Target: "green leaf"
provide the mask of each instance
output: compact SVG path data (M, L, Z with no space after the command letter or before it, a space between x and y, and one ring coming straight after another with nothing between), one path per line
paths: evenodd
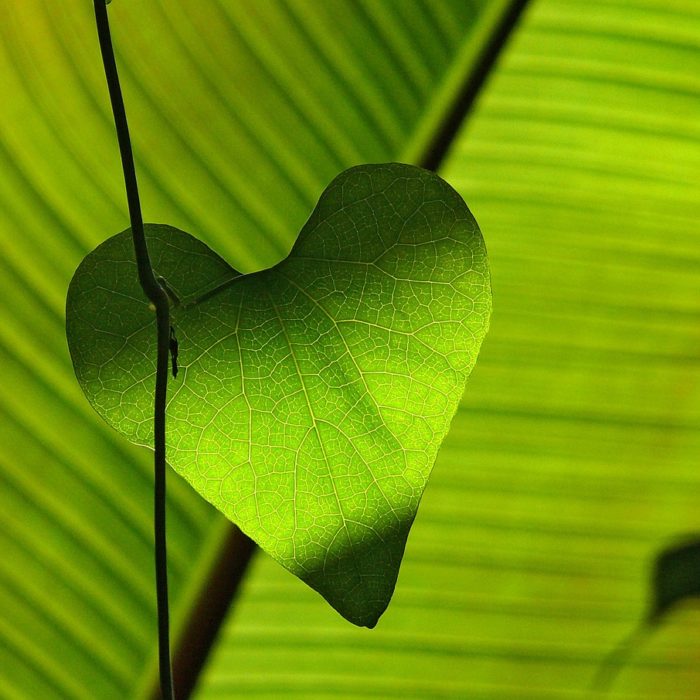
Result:
M154 270L166 280L178 302L173 311L182 373L167 405L169 463L205 497L282 564L322 594L342 615L356 624L373 627L392 596L408 533L439 447L444 438L487 329L491 303L485 247L475 221L460 196L438 176L410 165L391 164L354 167L338 176L325 191L288 257L273 268L242 276L198 240L172 227L149 225L147 232ZM153 314L139 289L129 230L104 242L82 262L70 285L67 306L67 334L76 374L89 401L106 420L134 443L151 445L154 375Z

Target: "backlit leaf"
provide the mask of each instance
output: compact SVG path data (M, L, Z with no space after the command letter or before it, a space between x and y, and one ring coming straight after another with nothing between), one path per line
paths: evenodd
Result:
M358 166L338 176L326 190L288 257L273 268L242 276L194 237L165 225L147 227L153 266L174 292L173 324L178 335L181 371L168 405L168 443L170 463L203 495L280 562L327 598L346 618L359 625L374 626L392 595L408 533L440 444L447 431L489 323L490 295L485 249L476 223L460 196L438 176L410 165ZM154 374L154 315L139 289L129 230L106 241L83 261L70 286L67 307L67 330L75 371L88 398L107 421L135 443L151 445Z

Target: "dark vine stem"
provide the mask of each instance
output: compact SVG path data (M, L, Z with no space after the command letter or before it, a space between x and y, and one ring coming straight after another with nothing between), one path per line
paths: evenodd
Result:
M157 360L154 411L154 465L155 469L154 508L155 564L157 601L159 660L161 695L164 700L174 700L174 696L170 655L166 535L166 502L165 415L169 366L170 318L168 295L158 282L151 266L145 235L133 157L126 115L111 38L106 5L106 0L94 0L95 13L98 37L117 135L122 165L139 280L144 293L155 307L157 331Z

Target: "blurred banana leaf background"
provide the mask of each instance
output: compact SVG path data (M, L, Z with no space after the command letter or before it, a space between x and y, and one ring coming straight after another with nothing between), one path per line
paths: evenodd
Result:
M351 164L397 160L436 167L470 204L490 251L494 300L492 327L434 472L409 541L394 600L375 630L357 629L343 620L313 592L263 554L254 555L191 694L197 700L236 698L594 698L590 685L602 660L648 611L652 560L674 538L700 530L700 10L696 0L282 0L114 0L110 16L129 116L146 221L172 224L199 237L244 272L266 267L284 257L327 182ZM68 283L81 258L102 240L128 226L121 171L89 1L0 0L0 698L11 700L152 698L157 673L151 530L151 454L129 445L98 420L74 380L64 336L64 303ZM230 525L171 471L169 478L169 559L175 650L186 644L232 533ZM613 678L609 698L697 698L700 685L700 609L686 602L673 608Z

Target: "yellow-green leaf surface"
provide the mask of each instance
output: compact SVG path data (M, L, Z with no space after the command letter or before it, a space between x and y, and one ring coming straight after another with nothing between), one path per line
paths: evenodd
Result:
M494 303L493 323L465 397L435 468L409 543L392 606L372 633L344 627L264 558L257 559L197 694L197 700L232 698L457 698L470 700L596 698L588 689L605 655L636 627L649 608L651 570L656 553L681 535L700 528L700 248L698 186L700 179L700 5L693 0L597 0L536 0L530 4L441 172L468 199L489 247ZM621 669L607 697L697 699L700 683L700 620L696 609L675 608Z
M458 405L488 326L491 303L486 253L479 229L461 197L435 174L408 164L359 165L340 174L325 190L288 257L269 269L242 276L196 238L166 225L145 226L152 268L165 280L174 305L170 320L178 341L180 370L167 405L168 462L203 496L288 569L322 594L342 615L355 624L373 627L391 599L407 537L436 455ZM70 284L67 301L67 337L77 377L89 401L108 422L134 443L153 446L152 406L155 387L154 312L140 289L131 233L129 229L100 245L83 260Z
M0 413L0 551L0 694L9 698L141 698L153 682L155 641L151 538L151 466L148 452L130 447L94 415L74 380L64 337L64 296L71 276L85 253L128 224L116 145L89 1L0 0L0 237L2 252L0 283ZM342 169L357 163L420 158L493 27L507 7L507 2L311 2L149 0L110 3L110 14L131 124L146 219L167 222L196 234L243 271L262 268L283 258L324 186ZM176 638L222 538L222 518L175 476L169 480L169 555Z

